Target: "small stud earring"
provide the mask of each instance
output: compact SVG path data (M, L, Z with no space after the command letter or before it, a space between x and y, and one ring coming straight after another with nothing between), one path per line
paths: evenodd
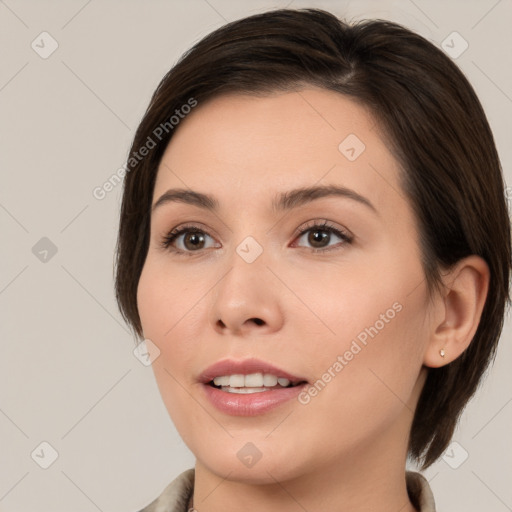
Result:
M445 357L445 353L444 349L441 349L439 352L441 357Z

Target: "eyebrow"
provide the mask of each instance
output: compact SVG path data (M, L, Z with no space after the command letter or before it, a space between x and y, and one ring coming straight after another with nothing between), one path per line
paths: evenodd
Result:
M336 185L326 185L324 186L315 186L299 188L284 192L277 195L272 202L271 207L275 213L300 207L316 199L335 196L347 198L355 201L367 207L378 215L376 208L367 198L348 188ZM185 203L215 212L219 210L219 202L212 196L207 194L185 189L169 189L156 201L152 207L153 212L159 207L165 204L175 202Z

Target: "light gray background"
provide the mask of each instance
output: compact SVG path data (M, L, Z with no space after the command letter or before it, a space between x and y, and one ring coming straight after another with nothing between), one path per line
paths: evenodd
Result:
M0 125L2 186L0 190L0 216L2 239L0 290L2 356L0 360L0 511L49 511L55 512L134 511L151 502L173 478L195 461L177 434L164 407L151 371L133 355L134 341L118 313L113 292L113 260L121 186L99 201L91 193L125 163L132 137L156 85L181 54L196 41L225 22L276 7L321 7L347 18L381 17L402 23L439 45L455 30L470 44L467 50L455 60L476 88L493 129L507 180L511 185L512 134L512 0L450 1L242 1L216 0L162 1L81 0L55 1L0 0ZM447 457L425 472L433 488L439 512L480 510L503 512L512 510L512 395L510 322L508 318L496 362L481 390L466 410ZM45 60L31 48L32 41L49 49L49 38L41 44L40 32L47 31L60 46ZM57 253L43 262L31 250L45 236L57 247ZM59 454L48 470L39 467L52 453L41 443L46 440Z

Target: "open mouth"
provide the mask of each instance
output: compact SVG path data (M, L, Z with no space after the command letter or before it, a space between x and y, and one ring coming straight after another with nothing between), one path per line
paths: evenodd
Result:
M265 414L278 407L293 400L309 382L304 376L295 375L274 365L258 359L252 358L241 361L227 359L216 363L205 370L197 378L202 384L206 399L221 412L233 416L253 416Z
M225 392L241 394L259 393L269 391L273 391L281 389L290 388L306 384L304 380L294 382L286 378L268 374L257 373L247 375L237 374L233 375L216 377L207 383L210 386Z

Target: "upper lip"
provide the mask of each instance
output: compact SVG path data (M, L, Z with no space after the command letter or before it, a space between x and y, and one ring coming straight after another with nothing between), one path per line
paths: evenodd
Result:
M199 381L203 383L208 383L216 377L238 374L243 374L245 375L255 373L271 374L280 377L287 378L293 384L307 381L302 377L294 375L271 364L255 358L240 360L227 359L221 360L206 368L199 376Z

